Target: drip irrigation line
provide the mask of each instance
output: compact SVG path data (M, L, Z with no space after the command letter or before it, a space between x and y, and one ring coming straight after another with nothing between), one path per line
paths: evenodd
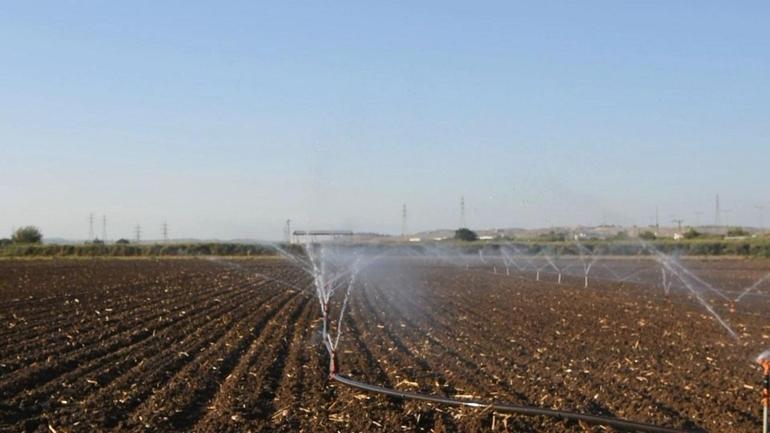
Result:
M523 415L528 416L543 416L575 421L582 421L589 424L606 426L622 430L655 433L691 433L686 430L680 430L649 424L635 422L616 418L591 415L581 413L548 409L529 406L510 405L484 402L473 400L459 400L438 396L405 391L401 391L361 382L339 374L331 373L330 379L351 387L404 400L418 400L451 406L490 409L497 412Z

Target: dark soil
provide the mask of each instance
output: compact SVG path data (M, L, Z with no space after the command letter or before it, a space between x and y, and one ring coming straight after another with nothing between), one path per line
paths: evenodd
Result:
M326 381L328 362L319 338L319 308L307 276L286 262L274 259L230 260L176 259L152 260L95 260L0 261L0 431L46 432L139 431L255 432L260 431L435 431L499 431L522 432L606 431L576 423L395 400ZM650 268L649 284L612 282L597 277L586 290L581 277L567 275L559 286L547 272L539 283L530 275L479 267L468 269L411 261L391 261L368 271L353 292L340 343L341 373L373 384L440 395L528 405L619 417L678 428L719 432L755 432L761 427L760 372L752 358L770 345L767 288L735 305L711 294L707 296L740 336L734 340L687 291L678 290L665 297ZM770 264L760 261L724 260L690 263L695 273L734 294L769 271ZM614 273L632 272L646 263L627 260L611 264Z

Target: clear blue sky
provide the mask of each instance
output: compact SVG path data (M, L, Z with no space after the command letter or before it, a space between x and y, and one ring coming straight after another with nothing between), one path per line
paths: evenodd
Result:
M474 228L609 223L649 225L657 204L664 223L674 215L689 222L713 222L714 195L719 192L730 223L758 225L757 205L765 205L770 224L770 50L770 2L532 2L528 7L514 2L197 2L175 1L85 2L50 1L0 3L0 229L35 223L50 237L85 238L88 212L108 215L110 237L130 236L133 224L141 223L148 238L158 238L162 220L168 219L173 237L279 239L285 218L293 218L296 228L337 228L398 233L402 202L408 205L410 231L458 225L460 195L466 196L468 224Z

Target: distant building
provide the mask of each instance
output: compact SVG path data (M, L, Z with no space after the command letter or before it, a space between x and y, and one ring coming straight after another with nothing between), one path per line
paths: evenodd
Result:
M353 235L353 231L341 230L312 230L308 231L302 230L297 230L293 232L293 239L299 240L299 243L310 242L322 242L339 241L343 239L349 240Z

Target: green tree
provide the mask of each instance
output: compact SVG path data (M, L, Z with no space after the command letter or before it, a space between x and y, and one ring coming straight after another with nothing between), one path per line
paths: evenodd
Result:
M648 241L656 240L657 237L654 232L650 231L644 231L639 234L639 238L645 240L650 240Z
M728 229L727 234L728 237L740 237L749 236L750 234L749 232L745 230L741 227L733 227Z
M697 238L701 236L701 233L694 229L695 228L690 227L682 236L686 239L693 239Z
M547 233L542 233L537 235L536 239L540 241L549 242L564 242L567 236L566 233L558 232L552 230Z
M128 244L130 243L129 240L125 239L126 238L121 238L116 241L116 244Z
M612 240L625 240L629 239L628 233L625 231L619 231L614 235L607 239Z
M467 241L474 241L478 239L477 234L473 231L467 228L460 228L455 231L454 238L458 240Z
M28 226L17 229L13 235L12 240L13 243L41 243L42 239L42 234L38 228L34 226Z

